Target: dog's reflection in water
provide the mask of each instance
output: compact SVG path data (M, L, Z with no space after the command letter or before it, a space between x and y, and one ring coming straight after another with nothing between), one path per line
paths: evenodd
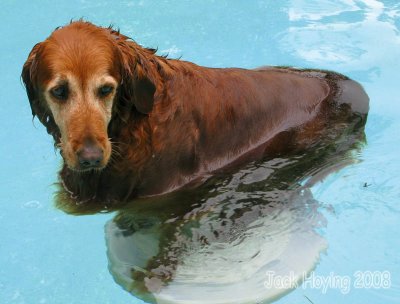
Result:
M320 252L327 247L322 237L317 234L315 230L323 225L324 218L318 210L319 204L313 198L309 189L296 184L268 189L263 184L268 174L273 174L273 170L282 166L290 166L288 159L271 162L249 166L228 178L223 178L203 193L197 192L178 195L164 200L141 202L119 212L115 218L106 225L106 236L110 271L118 283L134 294L150 302L161 303L167 299L180 303L209 303L246 303L250 299L257 301L277 296L285 290L277 288L265 288L266 273L271 270L277 275L300 275L311 270L318 260ZM213 294L212 299L202 299L208 293Z
M152 303L256 303L277 298L289 290L315 267L320 255L327 247L327 243L318 232L324 227L324 218L321 212L322 205L313 198L310 187L331 172L357 160L357 152L364 142L364 129L366 115L352 114L337 116L316 141L300 148L292 147L285 152L255 160L239 168L234 166L218 172L201 186L158 197L139 199L121 206L106 206L109 211L118 210L114 219L107 223L105 228L109 269L116 282L136 296ZM57 202L58 207L69 213L84 214L104 211L100 205L71 205L65 199L65 193L60 193ZM267 273L289 278L284 287L277 284L268 285Z

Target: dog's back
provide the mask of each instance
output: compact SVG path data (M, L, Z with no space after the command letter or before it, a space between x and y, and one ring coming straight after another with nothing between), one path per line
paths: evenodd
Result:
M155 161L149 163L146 169L148 179L142 183L144 189L154 189L157 184L161 189L179 187L195 179L235 162L248 161L250 154L252 159L268 155L272 156L296 149L306 148L317 141L337 122L338 118L344 119L357 112L364 117L368 110L368 97L360 85L344 76L330 71L314 70L302 70L290 68L263 68L251 70L233 68L225 69L210 69L183 62L175 62L185 72L166 81L167 91L170 96L167 115L162 101L157 108L157 101L149 123L157 126L157 132L153 133L152 140L160 150L155 150Z

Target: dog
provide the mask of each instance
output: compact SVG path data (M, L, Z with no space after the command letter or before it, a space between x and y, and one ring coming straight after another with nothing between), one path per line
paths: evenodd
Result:
M64 189L75 202L93 201L104 202L117 202L168 193L205 180L209 176L222 168L264 155L275 156L313 144L329 126L332 114L357 113L365 118L368 112L368 97L360 85L343 75L330 71L281 67L265 67L251 70L238 68L207 68L188 62L156 55L156 50L143 47L113 28L103 28L80 19L57 29L44 41L35 45L24 64L21 77L25 85L32 112L46 128L60 150L64 163L59 175Z

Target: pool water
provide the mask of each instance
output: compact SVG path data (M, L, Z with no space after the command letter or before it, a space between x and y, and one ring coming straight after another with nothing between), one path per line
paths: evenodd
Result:
M313 273L316 282L305 281L301 286L275 298L277 303L398 303L400 299L400 233L398 227L400 216L399 172L400 106L398 75L400 68L400 4L396 1L356 0L319 1L315 0L249 1L75 1L21 1L3 0L0 12L1 61L0 178L0 303L143 303L144 292L126 282L141 275L127 272L124 266L137 263L153 254L148 251L126 257L121 253L138 248L135 244L148 242L147 250L160 240L164 241L165 248L193 268L204 261L204 257L222 249L202 247L191 250L173 250L192 246L192 232L202 241L205 237L219 241L232 237L240 238L254 226L246 247L223 248L233 266L220 271L237 271L238 260L255 261L254 267L269 259L298 262ZM284 65L335 70L361 82L370 97L370 111L365 129L360 131L360 138L366 135L366 144L358 146L347 145L344 154L330 154L320 163L292 156L285 159L251 163L244 167L211 180L199 190L184 195L190 204L174 211L182 227L171 231L171 213L162 218L159 213L140 209L140 205L109 213L86 210L87 215L76 216L65 212L84 213L82 207L78 210L55 205L53 197L61 160L43 126L35 119L33 123L27 97L19 78L23 63L34 44L45 39L55 27L82 17L103 27L112 24L144 46L158 47L159 53L213 67L237 67L252 68L264 65ZM227 220L235 219L247 229L214 236L222 212ZM263 249L262 238L277 248L270 256L246 255ZM334 276L351 283L345 286L318 284L318 279L328 279ZM239 274L221 278L216 271L212 278L222 283L230 283L239 278ZM193 281L192 288L202 284L186 274L183 267L174 277ZM255 270L245 266L240 275L251 278ZM261 215L268 222L254 224L254 215ZM169 256L163 259L154 269L170 261ZM321 175L327 167L333 170L322 179ZM202 297L212 301L212 293L204 293ZM257 230L257 224L268 226L268 230ZM206 224L214 225L211 230L201 229ZM241 210L246 210L253 218L248 219ZM301 244L286 240L299 240L306 235ZM279 192L280 183L286 183L283 191ZM254 284L266 280L258 276ZM259 204L260 197L269 203ZM316 257L307 263L306 257ZM226 192L233 196L226 200ZM191 214L191 222L184 217ZM300 174L293 177L291 170ZM185 238L176 238L177 232ZM135 238L128 237L138 231Z

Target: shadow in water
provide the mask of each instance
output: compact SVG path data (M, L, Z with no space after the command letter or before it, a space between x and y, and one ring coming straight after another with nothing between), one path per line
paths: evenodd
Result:
M115 217L106 224L105 231L109 269L116 282L137 297L152 303L256 303L274 300L287 292L316 266L320 255L328 246L322 235L325 221L320 209L322 205L313 198L310 187L330 173L358 160L357 153L365 141L364 128L366 116L358 114L344 115L339 113L323 130L316 141L298 149L294 148L243 165L221 170L196 189L186 189L165 196L134 200L122 206L72 205L63 199L63 192L58 195L57 206L70 214L87 214L105 211L117 211ZM270 283L267 273L291 278L287 286L266 286Z

